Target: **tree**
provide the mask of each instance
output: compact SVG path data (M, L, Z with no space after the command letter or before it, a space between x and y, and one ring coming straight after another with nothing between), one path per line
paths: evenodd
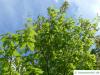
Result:
M83 69L88 70L95 69L95 64L96 60L95 59L95 55L90 53L90 48L91 46L94 42L94 35L96 31L96 23L91 22L87 19L80 18L76 20L75 20L71 17L65 17L65 11L68 6L68 4L69 3L65 2L60 9L48 8L48 17L39 16L38 19L33 22L34 21L30 18L28 19L28 23L26 23L25 28L25 29L18 31L14 34L6 34L1 36L1 49L0 54L1 52L0 61L1 65L0 66L1 71L0 73L4 75L42 75L72 75L74 69L75 70L85 70Z
M87 19L80 18L76 21L79 21L77 22L72 18L67 18L65 17L65 10L59 10L61 11L52 8L48 8L48 13L49 17L47 18L43 17L39 17L35 24L34 25L36 28L37 35L36 40L36 49L39 54L38 64L42 69L44 71L43 75L72 75L73 71L73 70L77 69L78 70L83 69L88 70L95 69L95 64L96 60L95 59L95 55L90 53L90 48L91 46L94 42L94 35L96 31L96 23L91 22ZM64 11L64 12L60 12L63 11ZM62 6L61 8L63 8Z
M0 72L1 70L0 74L3 75L33 75L31 74L35 75L39 75L43 72L42 71L39 67L36 67L34 63L34 59L31 55L34 51L35 35L36 35L35 31L34 31L32 26L30 27L31 26L27 27L23 30L19 31L18 30L16 34L10 34L12 33L8 34L10 33L1 36L1 52L0 61L1 65L0 70L1 68ZM26 53L30 51L32 53L30 54L25 56L25 54L28 54Z

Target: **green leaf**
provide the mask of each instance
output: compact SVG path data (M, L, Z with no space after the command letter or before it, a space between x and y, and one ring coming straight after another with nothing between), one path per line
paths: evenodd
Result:
M21 56L19 52L16 50L14 50L13 55L16 56Z

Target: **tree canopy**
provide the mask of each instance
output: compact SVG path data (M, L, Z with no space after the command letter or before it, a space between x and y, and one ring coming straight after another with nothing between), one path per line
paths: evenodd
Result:
M60 9L57 9L49 7L48 10L48 17L40 16L35 21L30 18L28 18L27 22L25 25L25 29L17 31L16 33L9 33L1 35L0 40L1 44L0 42L0 75L71 75L73 74L73 70L87 70L96 69L95 66L95 64L96 60L95 55L90 53L91 48L89 48L93 45L94 41L94 36L96 31L96 27L97 23L95 22L96 21L92 22L88 19L78 18L76 21L74 18L70 17L65 17L69 14L66 15L66 8L68 8L68 4L69 3L65 2Z

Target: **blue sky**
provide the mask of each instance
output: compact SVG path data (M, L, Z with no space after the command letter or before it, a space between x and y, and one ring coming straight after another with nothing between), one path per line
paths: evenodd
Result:
M31 17L35 19L37 19L35 18L39 15L47 15L47 7L51 6L55 6L58 7L62 5L60 4L62 4L64 0L0 0L0 33L13 32L14 32L19 29L21 29L25 26L23 26L27 17ZM80 15L85 18L89 18L92 19L98 14L96 13L100 14L100 0L68 0L70 4L70 9L69 7L68 13L72 16L80 16Z

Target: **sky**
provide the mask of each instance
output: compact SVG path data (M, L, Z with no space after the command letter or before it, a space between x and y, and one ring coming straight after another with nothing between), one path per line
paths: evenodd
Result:
M64 1L65 0L0 0L0 35L1 33L12 32L16 32L14 31L19 30L23 28L24 26L24 24L26 20L26 18L31 17L34 19L38 18L36 17L40 15L46 16L47 14L47 10L46 10L49 6L60 7L61 5ZM98 13L99 16L100 14L100 0L68 0L70 5L68 11L69 14L74 17L81 16L85 18L87 18L92 19L96 17L97 13ZM100 31L98 32L96 33L99 34L100 32ZM99 26L100 28L100 25Z

